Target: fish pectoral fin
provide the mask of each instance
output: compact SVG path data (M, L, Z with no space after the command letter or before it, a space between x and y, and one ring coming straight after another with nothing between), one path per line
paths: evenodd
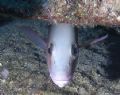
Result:
M26 38L30 40L33 44L37 46L38 48L47 49L47 39L45 37L44 38L42 34L37 32L35 28L35 27L26 26L22 25L18 25L16 26L20 31L21 32L22 32Z
M108 38L108 34L105 35L99 38L97 38L91 41L89 41L83 44L79 44L78 47L79 48L83 47L87 48L93 45L94 44L95 44L104 40L107 38Z

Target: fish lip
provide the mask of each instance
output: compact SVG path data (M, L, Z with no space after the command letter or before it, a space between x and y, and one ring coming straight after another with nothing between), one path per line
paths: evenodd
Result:
M61 77L56 77L50 74L50 77L51 77L52 81L58 86L61 88L65 86L69 83L72 77L71 76L64 78L63 77L61 78ZM63 78L63 79L62 78Z
M62 88L68 84L69 82L69 80L65 81L61 80L57 81L59 80L54 80L52 79L55 84L59 87Z

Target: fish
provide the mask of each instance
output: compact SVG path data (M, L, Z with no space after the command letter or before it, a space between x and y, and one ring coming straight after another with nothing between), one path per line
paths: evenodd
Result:
M73 51L77 50L77 42L75 38L76 34L75 36L75 30L73 25L64 23L58 23L60 24L56 24L52 25L50 32L48 48L47 57L48 68L50 73L50 76L53 82L57 85L62 88L63 87L69 83L72 78L73 73L72 71L72 67L74 63L75 65L74 60L75 60L77 56L74 56L79 52L75 52Z
M58 23L50 26L48 36L47 42L35 31L31 28L27 26L17 26L24 34L27 38L37 46L41 48L46 50L46 58L48 66L48 71L49 69L50 76L53 82L58 86L62 88L63 87L69 83L72 78L73 73L72 70L73 65L76 58L76 56L78 52L76 51L77 49L77 42L75 38L75 34L77 34L73 31L75 30L73 25L65 23Z
M78 42L78 28L71 24L67 23L54 23L56 24L49 25L48 30L48 35L47 42L35 31L31 28L26 26L19 26L19 28L23 33L24 31L25 36L29 39L37 46L41 48L46 50L46 58L48 66L48 70L51 78L54 84L55 83L58 87L62 88L69 84L73 77L74 72L76 65L76 61L78 58L79 48L82 47L82 45L79 45ZM84 45L83 46L87 46L92 45L98 42L107 38L109 36L107 35L103 36L105 37L97 38L97 39L90 42Z

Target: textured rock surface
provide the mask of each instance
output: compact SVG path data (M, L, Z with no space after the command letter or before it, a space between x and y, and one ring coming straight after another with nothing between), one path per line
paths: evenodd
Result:
M8 1L10 0L1 0L0 3L0 16L2 11L2 13L7 13L11 15L23 17L29 17L32 19L43 19L51 22L68 22L73 24L82 25L90 25L92 26L97 24L108 25L108 26L115 25L119 26L120 24L120 4L119 0L74 0L76 1L72 0L11 0L11 2Z

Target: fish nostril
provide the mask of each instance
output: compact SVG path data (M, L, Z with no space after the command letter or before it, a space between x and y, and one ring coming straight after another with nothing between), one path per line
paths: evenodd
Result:
M51 54L52 54L53 44L51 43L49 48L48 49L48 53Z
M73 44L71 50L72 55L75 57L79 56L78 55L78 49L76 45L77 44Z

